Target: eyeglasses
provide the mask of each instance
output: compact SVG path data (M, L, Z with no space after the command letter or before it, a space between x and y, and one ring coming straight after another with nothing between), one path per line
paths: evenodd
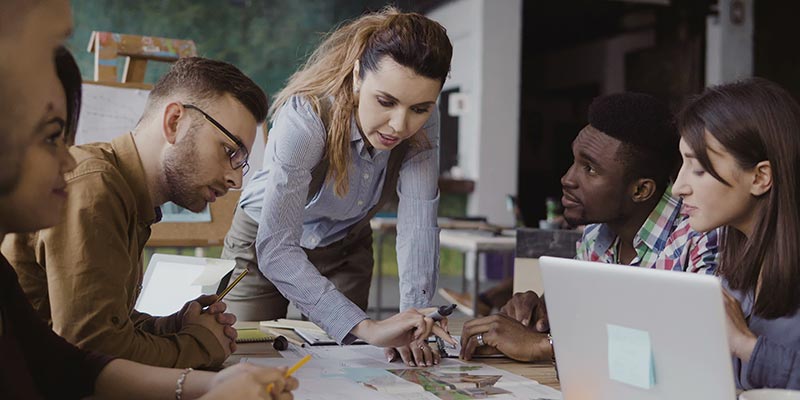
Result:
M246 147L242 141L225 128L217 121L197 106L190 104L182 104L183 107L195 110L201 113L206 120L210 123L229 140L235 144L236 148L232 151L226 150L229 157L231 167L235 170L241 168L242 168L242 174L246 175L250 168L248 161L249 153Z

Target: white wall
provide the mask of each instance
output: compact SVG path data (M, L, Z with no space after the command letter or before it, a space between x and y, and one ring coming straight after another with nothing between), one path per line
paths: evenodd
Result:
M476 180L475 190L468 200L468 214L473 215L485 215L492 223L513 225L513 216L505 207L505 195L517 192L521 47L522 19L522 0L457 0L445 4L429 13L429 17L441 23L447 30L454 47L451 77L445 84L445 89L459 87L461 92L467 95L470 110L459 118L459 164L466 178Z
M706 45L706 85L714 85L752 76L753 72L753 35L754 27L753 0L718 0L718 16L709 16L707 20ZM741 22L733 22L732 12L736 6L741 7L743 18Z

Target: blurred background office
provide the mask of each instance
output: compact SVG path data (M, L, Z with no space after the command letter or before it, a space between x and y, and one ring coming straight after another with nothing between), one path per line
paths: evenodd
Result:
M347 19L388 4L427 15L445 25L454 46L453 69L439 100L442 117L441 150L441 216L483 216L496 225L514 226L515 222L534 227L545 217L547 197L561 198L560 178L572 162L570 143L586 122L586 111L593 97L626 90L648 92L664 98L676 108L687 95L699 93L704 86L756 75L775 81L800 98L800 55L792 44L795 15L800 15L800 2L787 0L404 0L388 2L380 0L72 0L76 30L69 43L87 79L92 79L93 55L85 51L91 31L96 30L195 40L200 55L235 63L270 94L276 93L319 41L322 34ZM442 274L461 274L462 262L460 255L443 251ZM150 64L145 80L153 83L168 66ZM394 244L387 240L384 258L390 271L394 262ZM518 222L506 200L509 193L518 198Z

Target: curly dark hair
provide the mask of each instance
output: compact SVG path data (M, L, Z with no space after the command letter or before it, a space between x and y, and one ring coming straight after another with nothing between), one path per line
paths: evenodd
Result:
M661 187L665 187L676 174L680 158L678 147L679 138L672 113L667 104L650 95L642 93L625 92L596 98L589 107L588 116L589 124L603 133L619 140L623 143L617 155L618 159L625 165L628 179L651 178Z

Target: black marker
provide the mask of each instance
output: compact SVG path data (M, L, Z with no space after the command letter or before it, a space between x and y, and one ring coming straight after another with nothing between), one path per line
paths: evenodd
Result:
M445 306L441 306L436 310L426 316L431 318L435 321L440 321L445 318L452 314L457 306L456 304L452 304Z

